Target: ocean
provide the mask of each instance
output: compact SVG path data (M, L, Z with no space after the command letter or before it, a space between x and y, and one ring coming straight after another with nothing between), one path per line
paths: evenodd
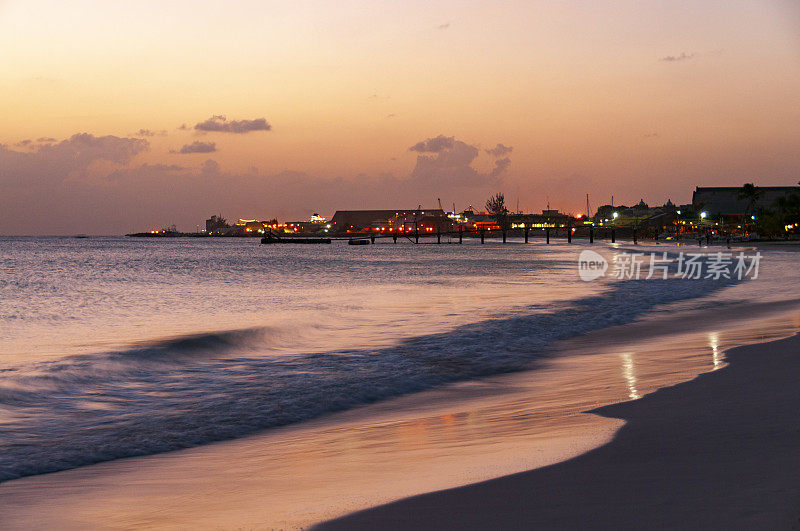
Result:
M118 237L66 238L0 237L0 481L68 469L125 457L148 455L233 439L449 384L537 368L563 339L644 319L667 319L679 312L747 312L750 304L784 304L800 299L796 253L782 250L764 251L758 278L642 279L607 276L585 283L578 276L578 258L586 243L467 242L462 245L416 245L406 242L360 246L334 245L260 245L256 239L134 239ZM726 249L597 243L591 247L607 257L631 252L716 253Z

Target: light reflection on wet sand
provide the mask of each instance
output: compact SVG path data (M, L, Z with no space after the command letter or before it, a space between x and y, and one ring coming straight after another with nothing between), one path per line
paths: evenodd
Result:
M622 359L622 369L623 375L628 387L628 395L630 399L634 400L641 397L636 388L636 378L634 370L634 363L632 353L623 353L619 355Z
M708 335L709 341L709 345L712 351L713 370L717 370L723 366L722 358L722 354L719 348L719 336L718 332L710 332Z
M443 389L407 396L295 426L241 439L160 455L121 460L54 474L26 478L0 485L0 497L5 509L0 521L3 527L231 527L297 527L413 494L451 487L550 464L577 455L610 439L622 422L582 413L597 406L637 397L722 366L722 351L733 346L784 337L800 329L800 316L795 312L710 332L702 331L667 336L642 334L640 340L630 339L621 347L608 340L608 332L583 336L563 343L562 354L533 371L462 383Z

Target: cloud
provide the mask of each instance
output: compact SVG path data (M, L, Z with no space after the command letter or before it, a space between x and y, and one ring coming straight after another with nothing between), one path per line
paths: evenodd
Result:
M392 118L396 117L396 114L392 113L389 114L385 117L388 118Z
M493 169L487 173L480 172L472 166L480 152L478 147L450 137L440 136L429 138L414 145L409 150L419 152L416 164L410 177L414 184L422 189L426 188L432 192L443 188L462 187L478 187L498 184L502 175L511 163L509 158L500 159L496 161Z
M442 135L421 142L423 151L415 153L417 161L412 172L403 175L379 174L332 177L289 171L269 173L252 168L244 171L227 171L217 162L206 157L184 157L190 164L142 163L134 157L149 148L148 140L140 138L96 137L86 133L49 145L35 145L30 151L0 146L0 234L120 234L163 227L176 222L181 229L192 230L211 214L221 212L231 218L300 219L316 211L331 214L336 209L394 208L435 207L437 196L449 204L480 203L498 188L509 168L509 158L491 159L478 146Z
M207 142L195 141L190 144L185 145L178 151L171 151L174 153L184 154L207 153L211 153L217 151L215 142Z
M255 131L270 131L272 128L265 118L259 118L251 120L234 120L228 121L224 115L215 115L208 119L193 126L195 130L207 132L223 132L239 134L243 134Z
M485 150L486 153L495 157L502 157L509 154L513 151L513 147L504 145L499 142L494 148Z
M110 135L98 137L87 133L79 133L57 143L36 145L31 152L14 151L0 145L0 184L27 186L31 186L59 183L69 178L80 178L88 175L92 167L100 163L115 165L124 165L129 163L136 155L149 149L149 144L145 139L115 137Z
M661 57L658 61L665 62L676 62L689 60L696 57L698 54L693 52L693 53L688 54L684 52L677 56L672 56L672 55Z
M441 24L437 26L437 29L441 30L445 30L449 28L450 26L450 22L446 22L448 23Z
M409 148L408 150L423 153L438 153L453 148L455 141L454 137L446 137L440 134L439 136L421 141Z
M28 139L25 139L15 144L16 147L22 147L29 146L31 143L32 145L32 140Z
M659 134L655 132L651 133L648 133L643 135L643 138L655 138L659 137Z
M203 164L200 171L202 176L209 177L216 177L221 175L221 171L220 166L217 162L211 159L207 159Z
M36 139L36 141L40 143L50 143L57 142L57 139L52 137L41 137Z
M148 129L139 129L135 134L135 136L147 137L162 136L166 136L167 132L164 130L155 131Z
M111 181L116 181L129 180L134 181L138 179L147 178L157 175L167 178L171 174L178 172L183 172L191 169L186 167L172 164L148 164L146 163L134 168L123 168L115 170L106 176L106 180Z
M511 159L507 157L495 161L495 166L489 174L490 178L499 178L511 164Z

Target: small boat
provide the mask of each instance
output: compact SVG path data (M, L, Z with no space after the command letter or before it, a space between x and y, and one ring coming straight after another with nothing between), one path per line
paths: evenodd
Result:
M349 245L369 245L371 242L369 238L356 238L354 239L349 239L348 242Z
M316 238L294 237L279 237L272 233L267 233L261 240L261 244L331 244L331 238Z

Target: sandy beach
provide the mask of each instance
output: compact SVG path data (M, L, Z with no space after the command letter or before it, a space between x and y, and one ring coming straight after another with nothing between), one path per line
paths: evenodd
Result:
M726 502L740 510L752 506L753 525L790 512L787 498L796 466L791 465L797 399L792 380L797 376L796 339L767 344L800 330L800 316L792 303L774 306L755 304L736 312L670 312L665 316L598 331L562 343L561 352L535 370L487 378L411 395L244 438L164 454L122 459L55 473L24 478L0 484L0 527L12 529L49 528L179 529L200 528L295 529L342 517L325 525L349 527L527 527L535 523L583 527L601 513L610 526L644 514L654 527L688 518L734 518L729 512L719 514ZM732 365L727 368L725 351L737 345L753 345L731 353ZM771 489L781 490L764 505L759 500ZM697 380L648 394L702 374Z
M368 529L383 528L430 529L633 528L796 529L800 520L800 454L797 449L800 442L800 336L768 343L741 347L727 353L728 367L650 394L643 399L595 409L595 414L627 421L610 444L559 464L474 485L418 496L321 524L318 529Z

